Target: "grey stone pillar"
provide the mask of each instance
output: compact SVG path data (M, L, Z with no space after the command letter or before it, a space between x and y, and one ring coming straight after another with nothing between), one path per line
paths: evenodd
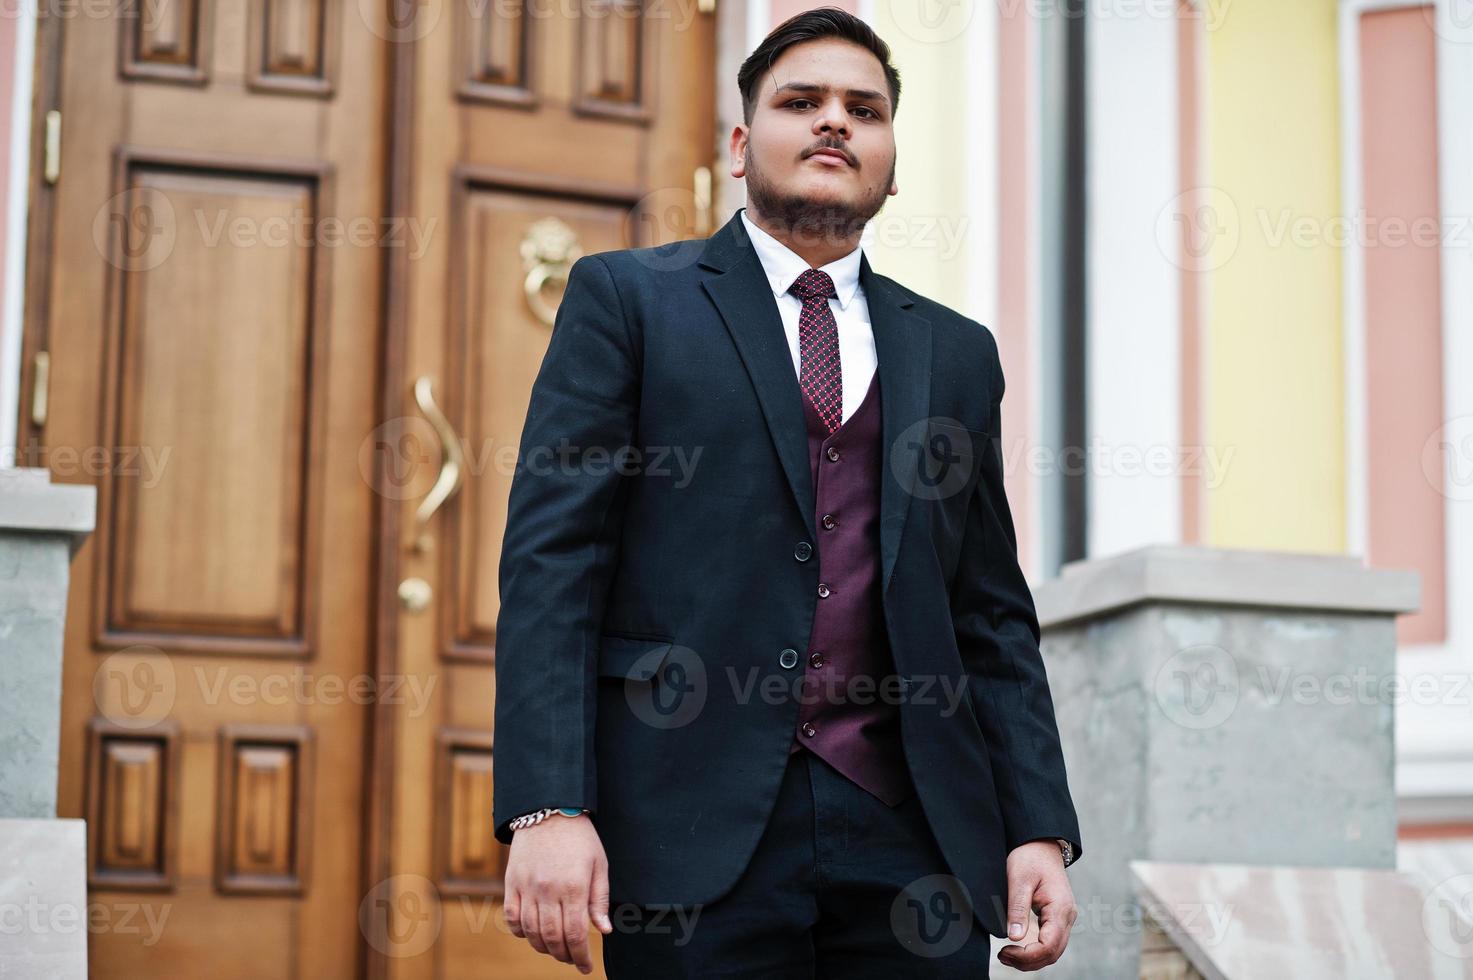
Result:
M59 751L62 655L70 560L94 526L95 489L89 486L51 485L47 469L0 469L0 818L54 818L56 814L56 786Z
M1112 557L1075 563L1035 590L1046 664L1086 853L1069 873L1080 912L1066 954L1050 976L1133 978L1138 974L1142 925L1128 864L1129 860L1394 868L1396 828L1393 734L1396 659L1395 616L1419 605L1419 582L1415 572L1367 569L1357 558L1154 545Z
M85 980L87 973L86 847L83 821L55 819L59 750L63 644L70 562L94 526L95 492L92 486L52 485L45 469L0 469L0 910L9 929L0 939L0 977L17 980Z

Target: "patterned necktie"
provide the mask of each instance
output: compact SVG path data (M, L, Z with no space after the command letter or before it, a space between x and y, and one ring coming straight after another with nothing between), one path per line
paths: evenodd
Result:
M807 269L799 275L789 290L803 302L799 318L800 386L831 434L840 427L842 420L842 376L837 324L828 300L837 294L831 276L821 270Z

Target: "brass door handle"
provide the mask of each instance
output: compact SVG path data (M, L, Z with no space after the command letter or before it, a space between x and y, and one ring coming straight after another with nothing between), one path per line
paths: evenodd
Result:
M693 191L695 210L695 236L704 237L711 235L713 220L713 182L711 168L704 166L696 168L693 174Z
M37 351L33 358L33 375L31 417L32 424L38 428L45 427L48 416L49 382L50 360L48 351Z
M446 416L435 402L430 377L426 374L415 381L413 390L417 404L438 436L442 455L441 469L433 486L417 508L415 522L420 531L415 543L416 551L429 551L430 539L424 529L433 515L462 486L465 463L463 451L458 437Z

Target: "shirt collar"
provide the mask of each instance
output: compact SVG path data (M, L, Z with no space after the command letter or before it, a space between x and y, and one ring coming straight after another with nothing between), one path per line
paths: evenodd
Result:
M740 212L742 220L775 295L780 297L786 293L800 274L810 268L809 264L780 241L759 227L748 216L743 207ZM862 248L857 246L850 253L821 267L831 278L835 287L837 300L841 309L847 309L858 291Z

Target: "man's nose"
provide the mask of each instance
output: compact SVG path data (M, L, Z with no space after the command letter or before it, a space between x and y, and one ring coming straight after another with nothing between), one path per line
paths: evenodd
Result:
M840 134L846 139L852 135L850 118L842 102L838 100L831 100L824 103L822 109L816 116L814 124L814 134Z

